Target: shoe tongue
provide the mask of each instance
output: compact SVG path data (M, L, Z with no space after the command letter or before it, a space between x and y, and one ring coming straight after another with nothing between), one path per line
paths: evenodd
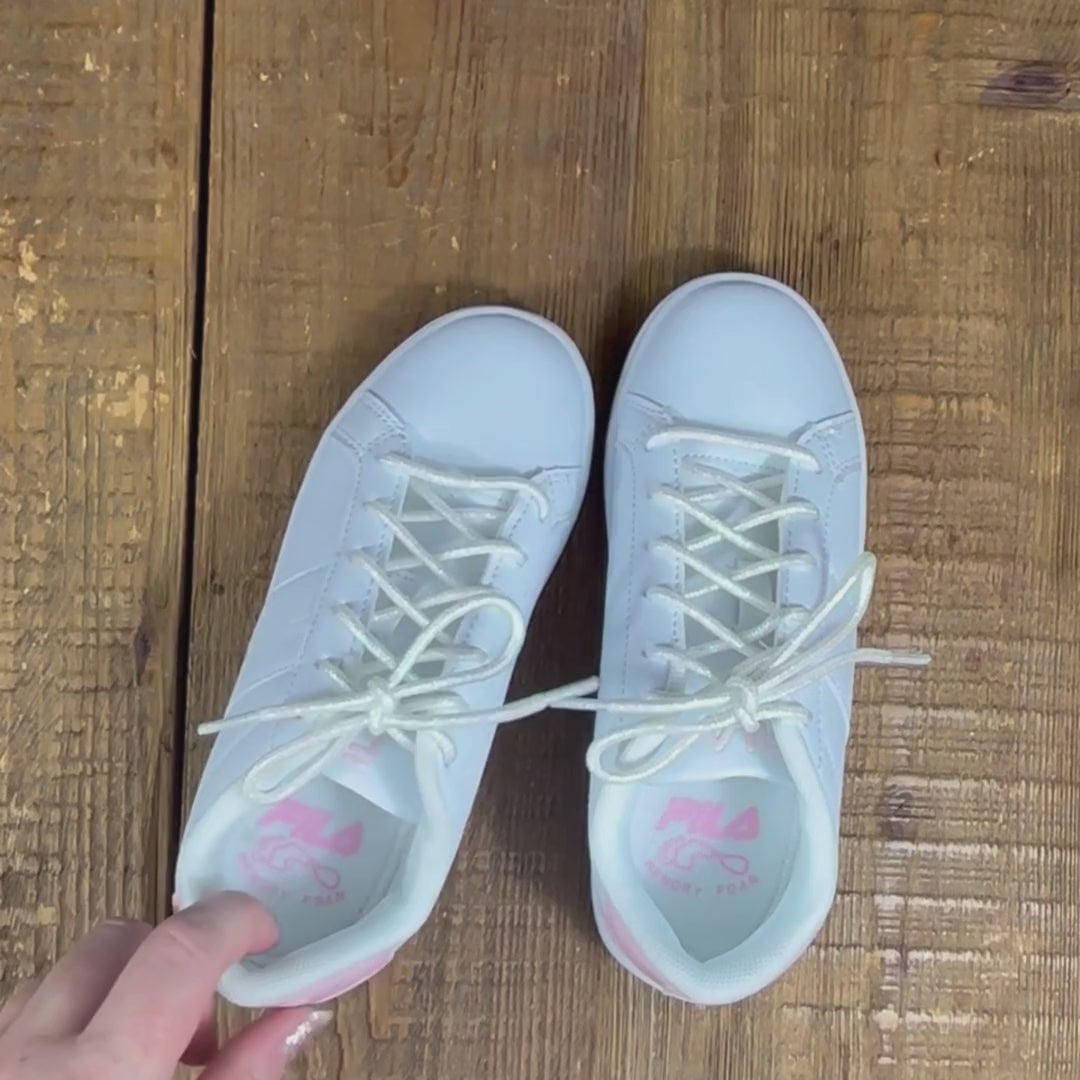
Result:
M717 740L711 753L712 761L711 765L705 764L713 778L746 777L778 781L788 779L788 773L782 753L771 729L765 725L752 732L747 732L741 729L733 729Z
M327 778L356 793L386 812L410 823L419 823L423 811L413 755L386 736L371 740L360 738L356 739L344 753L324 768L323 773Z
M704 737L690 750L678 758L656 778L660 783L709 781L736 778L750 778L789 783L790 777L781 751L771 730L765 726L750 734L739 728L729 730L716 737Z

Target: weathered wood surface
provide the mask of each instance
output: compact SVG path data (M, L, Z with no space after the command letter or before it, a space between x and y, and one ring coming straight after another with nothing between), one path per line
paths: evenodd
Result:
M42 0L4 4L0 13L0 720L0 977L5 993L108 913L155 917L166 910L178 756L174 753L182 552L185 533L190 359L195 280L195 189L202 46L202 5L196 0L118 0L92 5Z
M195 166L201 42L197 11L126 0L80 15L60 2L0 13L0 121L6 130L0 272L0 492L5 500L0 658L7 737L0 769L6 979L26 973L104 909L161 907L171 822L169 779L182 538L193 529L188 728L223 707L268 579L291 500L321 429L350 390L399 339L432 316L464 303L508 299L556 318L583 346L605 409L628 341L653 303L692 274L746 267L778 275L809 295L834 330L861 401L872 457L870 542L881 564L866 640L930 648L931 670L860 675L846 795L840 897L826 930L804 960L770 991L734 1009L704 1012L666 1001L624 976L599 946L588 909L583 719L545 716L501 733L468 838L434 919L380 979L341 1003L335 1032L304 1065L307 1078L594 1080L1039 1078L1080 1076L1080 865L1078 764L1080 531L1075 378L1080 322L1080 9L1062 0L787 2L316 0L297 9L235 0L214 13L208 174L207 322L195 445L198 467L194 520L184 520ZM597 660L603 541L598 487L537 617L516 684L525 691L591 672ZM191 737L184 772L189 796L204 755ZM187 38L153 32L181 18Z

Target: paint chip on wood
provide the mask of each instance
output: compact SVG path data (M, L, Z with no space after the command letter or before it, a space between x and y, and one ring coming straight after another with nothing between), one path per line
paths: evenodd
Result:
M19 279L32 283L36 283L39 277L33 268L35 263L40 261L39 256L35 253L29 239L20 240L17 246L18 254L18 262L17 271Z

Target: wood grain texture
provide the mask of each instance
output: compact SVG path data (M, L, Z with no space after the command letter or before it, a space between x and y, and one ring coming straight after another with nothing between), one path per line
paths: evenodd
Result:
M1077 593L1080 564L1080 484L1074 477L1080 211L1080 13L1068 0L866 1L838 6L818 0L512 2L508 0L314 0L298 16L249 0L219 5L215 29L207 344L202 384L190 687L193 723L222 709L264 591L292 498L321 429L350 390L401 337L434 315L465 302L510 299L561 321L584 348L605 404L632 333L655 301L696 272L747 267L778 275L805 292L831 325L860 396L872 458L870 544L882 561L867 641L932 649L930 672L860 675L845 806L840 896L827 928L802 962L773 989L734 1009L704 1012L664 1000L619 971L597 942L588 907L582 722L547 716L501 733L463 850L433 921L375 984L341 1002L336 1030L305 1064L307 1078L594 1080L1037 1078L1080 1075L1080 946ZM589 672L596 662L602 542L597 490L537 616L516 684L530 690ZM191 791L204 756L193 743L186 766Z
M0 544L0 843L0 983L5 994L19 980L41 970L67 943L108 914L154 917L165 911L174 781L173 741L182 539L184 533L189 375L194 281L193 204L201 47L201 5L193 0L118 0L92 5L43 0L34 4L5 4L0 12Z

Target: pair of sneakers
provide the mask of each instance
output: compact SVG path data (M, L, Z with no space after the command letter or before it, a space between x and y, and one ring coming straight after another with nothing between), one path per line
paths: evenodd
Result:
M837 882L838 817L856 663L924 663L920 655L856 648L856 628L870 600L875 562L864 550L867 467L862 423L840 357L821 320L803 299L776 281L726 273L691 281L651 314L633 345L614 402L605 459L609 563L600 677L505 705L508 684L534 605L568 538L585 493L595 424L590 377L568 335L536 315L493 306L460 311L433 322L405 342L355 392L324 435L299 492L267 597L224 718L200 729L218 734L181 845L176 882L180 907L227 888L260 898L279 922L280 941L225 973L221 993L244 1006L313 1004L336 996L376 974L430 915L454 860L498 725L555 706L596 713L588 828L595 916L606 947L632 973L668 994L700 1004L732 1003L766 986L804 951L827 917Z

